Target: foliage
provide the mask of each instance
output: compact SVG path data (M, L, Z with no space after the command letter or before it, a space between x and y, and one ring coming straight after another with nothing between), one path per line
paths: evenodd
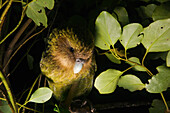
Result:
M99 48L103 50L106 50L113 55L113 58L117 58L117 60L125 61L126 63L130 64L130 67L129 67L123 71L121 71L113 69L108 69L100 74L98 76L95 81L95 86L101 94L106 94L111 93L115 91L117 85L132 92L138 90L142 90L144 87L148 92L153 93L162 93L162 92L167 90L167 89L170 85L168 81L170 81L169 72L170 74L170 69L164 65L160 66L157 67L158 73L157 75L153 75L149 69L144 65L145 59L149 52L165 52L170 50L170 45L169 47L170 39L170 30L170 19L156 20L158 21L153 22L147 27L143 29L142 25L138 23L134 23L128 24L123 27L123 30L121 34L121 28L119 23L112 15L105 11L104 11L99 14L99 15L96 20L96 33L97 31L95 45ZM140 60L136 57L128 57L127 52L130 48L134 48L139 45L141 44L142 43L146 50L144 57L142 59L142 63L140 63ZM145 83L145 84L141 82L141 81L138 77L134 75L128 74L123 75L123 74L131 69L132 68L133 68L137 71L146 71L152 78L148 80L149 84ZM118 41L118 39L124 48L125 54L124 52L124 57L119 56L119 55L115 50L115 45ZM167 54L167 59L169 59L168 56ZM166 104L166 101L164 101L165 103ZM110 55L109 58L110 60Z
M163 101L156 99L154 99L152 105L153 106L149 109L150 113L162 113L166 110L166 106L165 108ZM170 105L170 103L168 100L167 104Z
M29 100L29 102L42 103L44 103L50 99L52 95L52 93L51 89L50 89L46 87L40 87L42 88L38 88L31 96Z

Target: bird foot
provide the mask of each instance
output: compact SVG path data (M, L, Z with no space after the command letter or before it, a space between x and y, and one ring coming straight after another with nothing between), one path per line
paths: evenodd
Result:
M95 111L95 110L92 105L92 103L88 100L83 100L77 99L79 100L74 100L71 104L69 108L69 111L72 113L94 113Z

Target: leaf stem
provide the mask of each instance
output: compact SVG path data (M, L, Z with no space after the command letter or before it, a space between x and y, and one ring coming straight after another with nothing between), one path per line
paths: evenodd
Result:
M127 51L126 53L127 50L125 48L125 58L127 61Z
M147 50L142 60L142 66L144 66L144 61L147 55L148 51Z
M164 103L167 111L169 111L169 108L165 99L163 93L160 93Z
M136 66L137 65L134 65L130 67L123 71L123 73L124 73L132 68Z

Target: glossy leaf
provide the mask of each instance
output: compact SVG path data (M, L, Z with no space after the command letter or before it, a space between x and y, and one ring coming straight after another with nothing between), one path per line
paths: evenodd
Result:
M117 64L121 64L121 61L119 60L114 56L110 53L105 53L105 54L110 61L116 63Z
M170 51L169 51L166 58L166 64L169 68L170 66Z
M160 93L167 90L168 87L170 87L170 81L169 83L170 79L170 73L169 75L170 71L170 69L168 67L162 66L158 66L160 67L157 67L158 72L159 73L154 76L149 80L149 84L146 84L146 90L151 93Z
M26 12L27 16L33 20L39 27L41 22L46 28L47 26L47 17L45 13L45 9L41 6L36 3L38 2L31 2L28 6Z
M164 20L159 20L152 23L147 27L144 30L144 38L142 39L142 43L146 49L148 53L149 52L161 52L170 50L170 36L169 38L170 34L170 19L166 19Z
M38 89L32 94L30 99L29 102L41 103L45 103L47 101L52 97L52 93L54 92L50 91L52 90L46 87L42 87Z
M100 74L96 79L94 85L101 94L108 94L114 92L117 86L117 85L119 78L119 77L124 73L118 70L113 69L109 69L105 71Z
M130 48L136 47L139 43L140 44L141 39L143 35L140 35L140 34L143 30L143 29L142 25L141 25L137 23L132 23L134 24L129 24L123 27L123 33L120 39L119 39L121 43L124 47L125 49L126 50Z
M114 11L118 17L119 22L124 26L125 25L129 23L129 19L128 14L125 8L123 7L116 7L114 10Z
M145 86L138 77L137 77L133 75L128 74L128 75L123 76L119 79L118 86L120 87L124 87L122 88L127 89L132 92L138 90L143 90L141 89L145 88Z
M165 2L167 3L162 3L161 5L156 7L153 13L152 17L154 21L162 19L165 19L170 18L170 2Z
M117 20L109 13L105 11L101 12L99 16L97 18L95 24L96 28L96 32L95 45L100 48L104 50L106 50L110 49L110 45L114 45L117 41L121 34L121 27Z
M43 7L47 7L48 9L52 10L54 6L54 0L36 0L36 3L41 6Z
M143 67L139 65L134 66L136 67L132 67L137 71L145 71L147 70ZM136 57L132 57L127 60L129 60L138 64L141 64L138 58ZM128 62L126 62L132 66L136 64L129 62Z

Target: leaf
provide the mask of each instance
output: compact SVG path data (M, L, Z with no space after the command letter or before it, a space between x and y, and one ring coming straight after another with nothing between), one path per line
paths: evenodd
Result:
M47 17L45 13L45 9L41 6L37 4L38 3L34 1L30 3L29 4L26 11L26 15L30 18L31 18L39 27L41 22L46 28L47 26Z
M169 51L166 58L166 63L167 67L170 67L170 51Z
M149 113L165 113L166 108L162 100L154 99L151 106L153 106L149 108ZM170 101L168 101L167 104L170 105Z
M132 23L134 24L129 24L123 27L123 31L122 35L119 40L120 40L121 44L124 46L125 50L129 49L130 48L137 47L135 46L139 45L143 35L140 35L140 34L143 30L143 29L142 25L141 25L137 23Z
M114 45L117 41L119 38L121 34L121 27L117 20L109 13L105 11L104 11L102 12L101 12L99 16L97 18L95 23L96 27L96 31L95 46L96 46L104 50L106 50L110 49L110 45Z
M164 20L159 20L152 23L147 27L144 30L144 36L142 40L142 44L143 44L147 51L148 52L161 52L170 50L170 36L169 38L170 34L170 19L166 19Z
M169 5L170 7L170 2L165 2L167 3L162 3L161 5L156 7L153 13L152 17L154 21L164 19L170 18L170 9Z
M139 65L134 66L136 67L132 67L137 71L146 71L146 70L143 66L142 68L142 64L141 66ZM132 61L138 64L141 64L138 58L136 57L132 57L127 60ZM128 62L126 62L132 66L136 64L129 62Z
M54 92L50 91L52 90L46 87L42 87L40 88L39 88L32 94L30 99L29 102L41 103L45 103L47 101L52 97L52 93Z
M109 69L105 71L100 74L95 80L95 81L94 85L100 93L101 94L108 94L114 92L114 91L116 88L119 78L119 77L124 73L118 70L113 69Z
M121 61L119 60L114 56L110 53L105 53L105 54L110 61L116 63L117 64L121 64Z
M36 3L41 6L43 7L47 7L48 9L52 10L54 6L54 0L37 0Z
M161 3L169 1L170 0L155 0Z
M148 59L151 59L156 60L160 58L165 61L166 61L166 59L168 52L153 52L155 53L151 53L148 55Z
M170 81L169 83L170 79L170 73L169 75L170 71L170 68L168 68L164 66L158 66L157 69L159 73L154 76L149 80L148 79L149 83L150 84L146 84L146 87L145 87L148 92L153 93L160 93L167 90L168 87L170 87Z
M138 77L137 77L133 75L129 74L124 76L123 76L119 79L118 86L120 87L124 87L122 88L127 89L132 92L138 90L143 90L141 89L145 88L145 86Z
M125 8L123 7L116 7L114 10L114 11L118 17L119 22L124 26L125 25L129 23L128 13L127 12Z
M0 103L0 113L12 113L11 109L8 104L7 101L1 100Z
M33 68L33 66L34 58L30 55L28 53L27 58L28 66L31 71Z
M140 6L140 9L142 9L140 10L141 11L141 16L144 16L143 18L152 18L153 13L155 9L158 6L154 4L150 4L146 6ZM146 16L144 16L145 14ZM142 10L142 11L141 10Z

